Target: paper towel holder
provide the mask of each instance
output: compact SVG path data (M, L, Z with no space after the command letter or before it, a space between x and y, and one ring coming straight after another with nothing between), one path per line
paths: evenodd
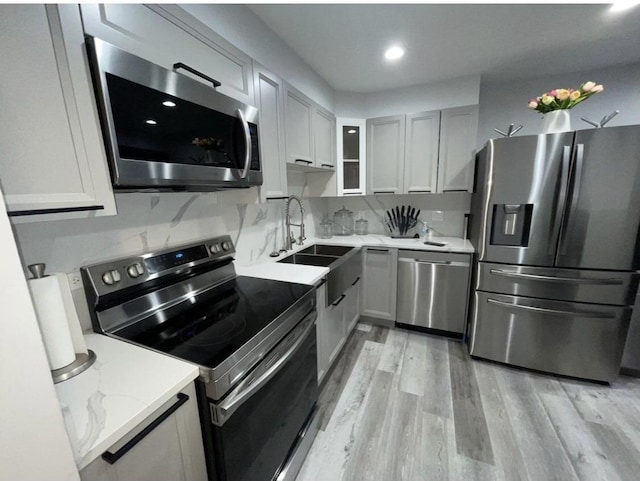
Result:
M90 349L88 349L88 353L76 353L76 358L72 363L59 369L53 370L51 372L54 384L60 383L73 377L87 370L96 360L96 354Z
M74 361L67 365L55 370L51 370L51 374L53 379L54 384L62 382L71 378L83 372L93 365L96 360L96 354L91 350L89 348L87 353L76 353ZM46 269L46 264L42 263L35 263L27 266L29 270L35 279L46 277L45 271Z

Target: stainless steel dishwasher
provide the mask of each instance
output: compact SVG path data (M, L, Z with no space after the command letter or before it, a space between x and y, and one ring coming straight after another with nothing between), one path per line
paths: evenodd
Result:
M437 334L442 334L462 339L466 329L466 318L469 290L471 257L466 254L400 250L398 260L397 309L396 324L406 327L419 327Z

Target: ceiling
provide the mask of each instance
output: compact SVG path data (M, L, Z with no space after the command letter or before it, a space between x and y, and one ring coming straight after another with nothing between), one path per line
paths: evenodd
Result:
M527 5L471 5L299 4L262 4L249 6L254 12L336 90L364 93L478 74L489 80L510 80L547 74L596 69L618 64L640 61L640 6L624 12L612 13L608 5L569 5L549 4ZM394 42L406 47L405 57L393 64L383 60L383 51Z

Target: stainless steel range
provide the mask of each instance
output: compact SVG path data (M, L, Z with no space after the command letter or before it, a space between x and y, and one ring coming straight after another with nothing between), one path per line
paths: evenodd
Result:
M199 365L201 375L196 383L209 480L215 481L257 481L294 479L316 433L317 365L315 288L311 286L238 276L233 265L234 246L228 235L167 250L130 257L81 268L95 331Z

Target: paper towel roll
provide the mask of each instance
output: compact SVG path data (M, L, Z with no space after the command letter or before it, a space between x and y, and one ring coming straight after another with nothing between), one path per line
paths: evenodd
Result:
M45 277L34 279L28 281L45 347L51 370L59 369L75 361L75 353L70 332L65 305L60 287L60 278L54 275L50 275Z

